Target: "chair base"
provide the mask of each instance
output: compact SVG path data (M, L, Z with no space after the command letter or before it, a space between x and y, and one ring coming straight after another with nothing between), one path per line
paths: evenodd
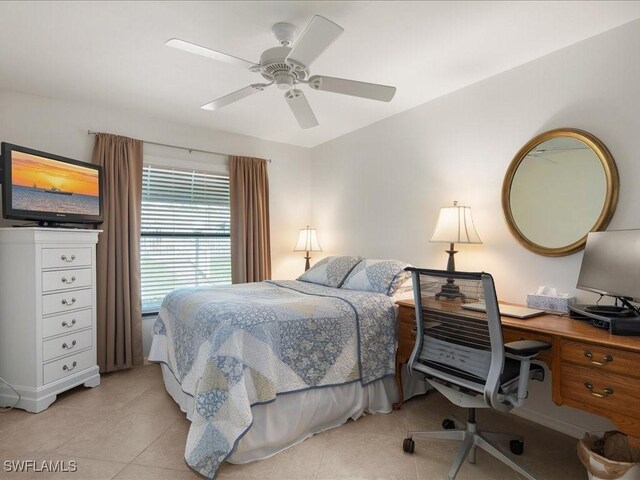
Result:
M528 480L537 480L509 457L506 452L496 443L500 441L515 442L522 446L524 439L519 435L504 433L479 431L474 421L470 421L464 426L455 416L451 416L447 419L452 422L456 428L442 431L409 432L403 444L403 450L408 453L414 453L414 438L425 438L462 441L463 444L454 461L448 475L449 480L454 480L466 458L471 463L476 463L476 447L479 447L510 467ZM518 452L522 454L522 447L520 447Z

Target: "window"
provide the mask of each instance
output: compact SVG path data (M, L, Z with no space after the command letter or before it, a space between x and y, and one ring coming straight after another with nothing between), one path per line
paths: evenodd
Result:
M143 171L141 236L141 287L143 313L157 312L165 295L175 288L211 284L225 285L231 282L229 181L228 176L188 169L178 169L145 165Z

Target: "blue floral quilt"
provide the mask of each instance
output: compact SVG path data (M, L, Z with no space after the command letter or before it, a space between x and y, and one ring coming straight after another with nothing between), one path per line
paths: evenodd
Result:
M233 451L238 441L252 425L251 405L273 401L280 394L359 381L364 385L394 373L394 362L396 341L395 310L392 298L384 294L339 289L298 281L269 281L221 287L201 287L176 290L166 296L154 326L154 339L149 360L166 363L186 393L194 397L194 411L186 446L185 459L190 466L207 477L214 478L218 467Z

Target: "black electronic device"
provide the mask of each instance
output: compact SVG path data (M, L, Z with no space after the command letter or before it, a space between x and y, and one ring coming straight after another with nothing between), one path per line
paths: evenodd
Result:
M616 305L575 305L570 307L570 317L581 320L588 320L598 327L609 329L613 335L640 335L640 309L636 304L640 302L640 230L626 230L589 233L577 284L577 288L616 298Z
M38 221L41 226L55 226L61 224L94 224L101 223L103 219L103 170L101 166L70 159L65 157L3 142L1 146L2 162L3 217L9 219Z

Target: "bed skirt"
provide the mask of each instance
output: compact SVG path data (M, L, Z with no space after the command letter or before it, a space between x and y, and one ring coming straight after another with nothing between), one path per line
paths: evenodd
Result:
M246 434L240 439L234 452L227 460L232 463L245 463L270 457L306 439L315 434L344 424L349 418L356 419L365 413L389 413L398 395L394 377L389 376L364 386L359 382L278 395L274 402L252 406L253 424ZM166 389L190 420L193 409L193 397L183 392L180 385L171 371L165 364L161 364L163 377ZM403 371L404 399L425 393L428 388L425 382L415 374L410 376L406 367Z

